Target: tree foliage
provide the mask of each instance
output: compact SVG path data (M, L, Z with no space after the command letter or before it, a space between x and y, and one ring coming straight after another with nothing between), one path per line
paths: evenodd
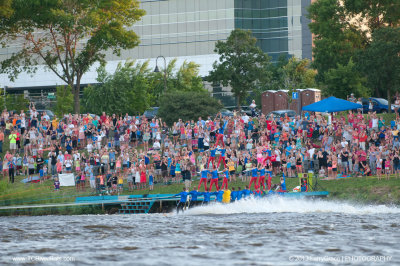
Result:
M126 114L124 113L135 114L142 113L145 109L149 107L149 80L146 76L149 74L148 61L141 64L134 61L128 61L124 64L119 64L114 74L108 74L103 66L98 69L98 80L101 84L93 86L90 86L84 89L83 103L85 111L96 114L100 114L105 111L108 114Z
M175 58L168 62L166 69L162 68L160 72L157 73L151 72L148 76L150 84L150 94L151 98L150 102L153 107L159 105L159 101L163 94L168 92L181 91L187 91L198 92L205 91L202 79L199 74L200 65L197 64L191 61L184 61L182 65L177 69L177 59ZM166 90L164 87L164 75L166 75L167 85Z
M309 59L304 59L300 60L294 57L292 57L285 66L281 67L283 68L282 74L283 78L283 85L282 83L284 89L288 90L288 94L291 99L292 92L298 89L314 88L316 84L315 85L315 80L316 72L309 67L310 63Z
M213 69L207 79L212 82L217 83L221 83L225 86L230 86L235 97L236 97L238 106L240 109L240 105L247 96L249 91L259 91L264 89L269 82L272 73L268 70L270 64L268 55L263 52L260 48L256 46L256 39L252 36L251 32L239 29L235 29L231 33L226 41L218 41L216 44L215 52L219 54L219 61L216 61L213 65Z
M166 93L160 100L160 108L158 114L168 125L172 125L172 124L180 119L184 121L191 120L196 120L200 117L205 117L216 114L222 106L216 99L211 97L208 92L195 92L177 91Z
M184 61L184 62L176 74L175 83L175 89L179 91L185 91L200 92L204 90L203 82L201 77L199 75L199 69L200 65L197 64L191 61L191 62Z
M4 97L4 89L0 89L0 106L1 110L7 109L7 110L19 112L21 110L27 111L29 104L29 100L25 99L23 94L11 94L6 92L6 94Z
M4 18L9 17L13 14L12 4L12 0L0 0L0 18Z
M345 65L338 64L336 68L332 68L325 73L324 81L324 85L322 88L322 93L327 96L335 96L341 98L347 99L350 90L357 97L367 97L369 93L368 89L364 87L365 79L359 72L356 67L352 59Z
M1 71L8 74L12 81L22 72L34 73L39 65L43 65L73 89L74 99L74 111L79 113L79 92L82 75L96 62L105 63L105 52L108 50L119 56L121 49L131 49L138 45L139 37L129 28L144 15L144 11L139 8L138 0L60 0L38 1L13 0L11 8L15 11L8 18L0 19L0 39L4 47L11 43L20 42L22 48L1 63Z
M291 98L292 92L298 89L315 88L316 86L315 75L316 77L316 71L311 68L311 62L307 59L299 59L295 57L287 58L286 55L281 55L276 63L277 64L272 64L269 68L272 74L270 83L265 87L270 90L287 90L289 97L289 102L291 102Z
M181 91L184 92L205 92L201 78L199 75L199 65L192 62L184 62L180 68L176 71L176 64L177 60L173 59L168 63L167 67L160 72L154 73L149 67L149 62L137 63L134 61L128 61L124 64L119 64L117 68L113 74L106 73L105 67L98 68L98 85L85 88L82 102L85 111L99 114L103 112L121 114L127 113L132 114L140 114L150 106L158 106L166 93ZM164 89L164 73L166 73L167 83L167 90Z
M367 57L359 55L366 53L370 54L374 39L375 32L379 32L383 28L389 27L394 28L400 26L400 6L398 0L319 0L311 4L309 8L309 17L312 21L309 25L311 31L314 35L314 42L313 55L314 57L313 66L317 71L317 80L325 89L325 93L336 95L348 95L353 92L359 95L366 95L372 90L377 97L382 96L389 92L385 90L383 84L377 86L376 82L370 82L377 79L373 77L377 72L371 70L388 64L383 60L375 60L375 63L368 64L368 71L362 71L366 66ZM340 83L341 87L340 92L336 91ZM363 92L357 91L363 88ZM384 59L389 59L385 55ZM344 77L341 81L339 77Z
M57 86L56 91L56 105L54 109L55 113L58 117L63 117L64 114L72 113L73 112L74 100L71 87L67 85L68 86Z
M286 54L281 54L275 64L270 64L268 68L271 73L271 78L270 83L266 84L266 88L269 90L280 90L284 88L284 66L286 66L287 65L289 61Z
M391 102L391 96L395 91L399 91L400 85L400 27L394 28L390 27L386 27L375 30L372 35L372 42L366 49L359 54L360 68L367 78L369 86L375 89L375 91L383 95L386 94L389 105ZM389 107L389 113L391 110Z
M356 26L351 23L351 18L349 13L339 0L319 0L310 5L309 10L309 16L312 21L309 25L310 30L314 34L313 61L313 66L317 71L318 73L316 77L317 81L324 83L324 78L325 72L335 68L339 65L347 65L351 57L360 49L366 45L367 38L364 32L358 30Z

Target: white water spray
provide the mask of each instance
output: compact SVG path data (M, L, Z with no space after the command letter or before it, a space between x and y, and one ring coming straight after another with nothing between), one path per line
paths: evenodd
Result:
M355 205L350 203L327 201L318 199L314 200L300 199L290 199L275 197L271 198L255 199L254 198L243 200L229 204L214 203L209 205L196 207L185 212L186 215L225 214L256 213L333 213L356 214L356 215L385 213L392 214L400 213L400 208L396 207L390 207L383 205Z

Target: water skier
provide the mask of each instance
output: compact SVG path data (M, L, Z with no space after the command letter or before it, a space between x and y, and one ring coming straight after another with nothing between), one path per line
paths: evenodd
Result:
M183 188L183 191L173 196L180 196L180 201L178 203L177 208L177 212L179 215L179 210L181 210L183 212L185 206L188 199L188 195L189 193L185 190L187 189Z
M207 188L207 180L208 174L211 172L205 168L201 171L201 176L199 184L197 190L201 189L200 188L202 183L204 183L204 189L206 192Z
M256 167L250 170L247 171L251 171L251 176L252 176L249 184L249 188L251 188L251 187L254 182L254 186L256 187L258 182L257 183L258 175L258 170Z
M211 172L212 176L211 182L210 183L209 190L210 192L214 183L217 191L218 189L219 191L218 182L218 170L214 167L213 171Z

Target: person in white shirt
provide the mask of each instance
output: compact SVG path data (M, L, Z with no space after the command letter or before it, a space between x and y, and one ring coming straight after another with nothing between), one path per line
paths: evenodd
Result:
M372 129L378 130L378 119L376 115L372 118Z
M155 150L159 150L161 147L160 143L158 139L156 139L153 145L153 149Z
M315 152L315 148L313 147L312 147L308 150L308 152L310 156L310 160L313 160L313 157Z
M88 143L86 148L87 148L88 153L91 153L93 150L93 146L91 142Z
M276 162L280 162L282 160L280 158L281 152L277 147L274 152L275 152L276 156Z
M97 135L97 140L95 144L97 149L100 150L101 148L101 144L103 137L103 132L101 132L101 133Z
M50 121L50 117L48 116L47 112L43 112L43 114L42 118L45 119L47 120L45 121Z
M242 118L245 124L247 124L250 118L246 113L242 116Z
M253 100L249 107L250 107L252 113L252 117L255 117L256 116L255 111L256 105L255 100Z
M345 138L343 138L341 144L341 145L343 148L348 146L348 143Z
M75 151L77 152L73 153L73 155L74 161L79 160L80 160L80 156L81 157L79 152Z

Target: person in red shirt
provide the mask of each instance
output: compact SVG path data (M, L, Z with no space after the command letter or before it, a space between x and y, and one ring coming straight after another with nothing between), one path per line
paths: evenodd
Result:
M311 126L309 126L307 134L307 138L312 138L314 130Z
M269 117L266 121L266 126L268 131L270 131L272 127L270 126L272 126L272 122L270 118Z
M361 131L359 138L359 140L360 148L365 151L366 149L366 142L368 137L367 136L365 132L366 131Z
M105 113L106 112L102 112L102 116L101 114L100 119L102 123L106 122L107 117Z

